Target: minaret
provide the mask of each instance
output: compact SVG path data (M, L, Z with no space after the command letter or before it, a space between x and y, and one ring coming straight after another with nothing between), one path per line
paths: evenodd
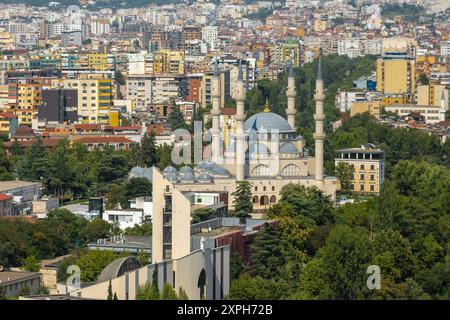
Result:
M218 62L215 58L214 67L214 72L211 84L212 107L211 111L212 121L212 127L211 131L212 137L212 161L219 163L220 157L220 129L219 125L221 110L220 111L221 96L220 83L218 67Z
M324 141L325 136L324 129L324 117L323 106L325 97L324 92L324 83L322 73L321 57L319 57L319 61L316 82L316 92L314 96L316 107L314 116L315 124L315 131L314 135L315 143L315 180L316 184L319 189L323 189L323 175Z
M440 105L439 120L441 121L445 121L446 108L445 103L445 96L444 89L443 89L441 94Z
M289 124L293 130L296 130L295 123L295 116L296 112L295 105L296 90L295 85L295 81L292 61L290 64L288 77L288 81L286 93L287 99L287 107L286 112L287 116L287 120Z
M235 117L236 123L236 181L244 181L245 160L244 147L245 140L244 125L245 115L244 111L245 99L245 87L243 78L242 67L241 61L240 60L237 82L236 109L236 113Z

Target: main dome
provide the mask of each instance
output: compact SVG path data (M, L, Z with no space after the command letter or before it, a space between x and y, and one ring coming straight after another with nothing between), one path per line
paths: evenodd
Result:
M254 115L247 119L244 123L244 128L246 131L252 129L257 131L264 130L277 130L281 133L282 132L291 132L293 131L286 119L279 115L271 112L262 112Z

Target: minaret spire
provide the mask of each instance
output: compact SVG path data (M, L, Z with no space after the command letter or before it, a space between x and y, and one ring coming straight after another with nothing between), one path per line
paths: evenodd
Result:
M447 110L445 103L445 93L443 88L441 95L440 104L439 120L441 121L445 121L445 115Z
M296 130L295 121L295 116L296 112L295 103L296 91L294 74L293 69L293 63L291 62L290 61L289 66L288 83L286 92L287 100L287 107L286 112L287 116L287 120L289 124L293 130Z
M213 75L211 83L211 87L212 107L211 111L212 121L212 126L211 130L212 138L212 161L219 163L220 161L220 132L219 121L221 112L220 108L221 98L220 81L218 67L218 62L217 57L214 62L213 71Z
M319 61L318 66L316 82L316 93L314 97L316 103L316 107L314 116L315 124L315 131L314 135L315 145L315 180L316 184L319 189L323 190L324 184L323 186L324 181L323 180L324 176L323 172L324 152L324 140L325 136L324 129L324 112L323 108L325 96L324 93L324 84L322 72L322 66L321 57L319 57Z
M244 108L245 104L245 86L243 76L242 67L242 63L240 59L239 66L237 82L236 109L236 113L235 117L236 123L236 178L237 181L243 181L245 173L244 174L245 166L245 145L244 147L245 141L244 123L245 117L245 112Z

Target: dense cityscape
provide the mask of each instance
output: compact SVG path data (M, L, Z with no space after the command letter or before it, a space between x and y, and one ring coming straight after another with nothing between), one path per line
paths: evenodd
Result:
M239 0L205 1L178 0L78 1L5 0L0 3L0 300L450 300L450 71L450 1L437 0L305 0L267 1Z

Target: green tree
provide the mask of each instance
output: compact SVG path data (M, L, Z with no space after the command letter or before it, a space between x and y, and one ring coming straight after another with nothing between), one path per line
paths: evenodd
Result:
M96 282L98 277L103 269L111 262L118 258L127 256L125 253L118 255L116 253L109 251L89 250L86 254L82 255L77 259L76 264L80 267L81 275L81 280L84 282Z
M178 300L189 300L188 296L185 290L181 287L179 287L178 294Z
M87 241L91 242L96 241L99 239L107 238L109 236L110 228L111 230L111 225L106 221L101 218L96 218L88 223L86 227L86 235Z
M159 160L158 157L156 150L156 145L155 136L153 132L151 134L145 133L141 140L140 151L138 162L138 165L144 167L152 167L152 166L157 164Z
M22 267L23 270L31 272L39 272L40 268L40 261L33 255L31 255L29 256L23 260Z
M307 187L297 184L288 184L283 187L280 192L281 196L278 206L273 206L273 208L269 209L269 217L286 216L291 216L300 226L309 228L335 222L335 216L333 204L329 197L325 195L315 187Z
M47 165L47 153L42 143L42 138L38 137L25 151L24 156L20 158L17 164L17 172L19 179L27 181L38 181L45 176Z
M247 269L252 276L260 276L264 278L270 278L279 275L282 267L285 263L285 258L282 254L282 249L280 241L280 231L270 224L265 224L260 230L255 237L254 241L251 246L251 254L250 263Z
M351 182L353 178L354 171L352 166L348 163L344 162L339 162L336 167L335 172L336 170L336 177L338 180L340 184L341 191L344 193L349 193L351 190Z
M335 299L351 299L364 298L368 293L366 286L366 271L372 260L372 246L367 234L363 229L357 228L353 229L344 225L338 225L330 234L326 241L325 245L319 250L315 259L309 262L305 269L308 276L307 280L302 280L301 287L306 290L306 294L315 296L319 294L320 298ZM314 272L307 272L314 269ZM321 284L325 287L320 288Z
M172 147L169 145L164 143L156 148L157 155L158 159L157 167L161 170L162 170L168 166L173 165L174 165L171 159L171 157Z
M182 129L186 129L186 125L185 123L183 114L180 111L178 107L174 107L171 113L169 114L168 118L168 122L171 126L172 131L173 130Z
M249 218L253 210L252 197L251 187L253 187L249 181L238 181L236 189L232 194L234 197L233 205L235 209L235 215L241 219Z
M230 280L232 281L238 279L243 273L245 269L245 266L240 254L236 252L231 255L230 262Z
M107 300L113 300L112 284L111 279L109 281L108 287L108 291Z

